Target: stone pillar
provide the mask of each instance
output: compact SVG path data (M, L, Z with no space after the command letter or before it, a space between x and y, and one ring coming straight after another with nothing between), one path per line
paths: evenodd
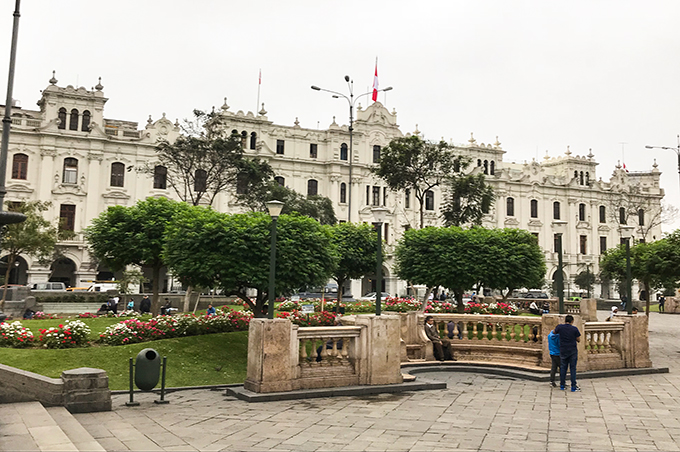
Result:
M361 315L356 317L355 325L367 325L367 360L366 364L367 380L365 384L374 385L403 383L400 365L401 361L400 344L400 317L395 315L367 316Z
M666 301L664 307L664 312L669 313L680 313L680 301L678 298L674 297L666 297Z
M72 413L80 413L102 411L110 411L112 407L111 402L111 392L108 386L108 376L104 370L84 367L62 372L61 378L63 382L63 402L65 407Z
M542 317L542 354L541 367L551 367L551 360L549 352L548 334L559 324L565 323L566 314L544 314ZM580 341L577 345L578 355L577 372L587 371L587 352L585 348L585 338L584 323L581 316L573 315L574 319L573 325L578 328L581 333Z
M587 299L583 298L580 302L580 309L581 315L584 321L588 322L589 320L594 322L598 321L597 316L597 300L593 298Z
M653 367L649 355L648 317L643 314L633 315L619 314L615 317L616 321L624 322L624 329L622 333L621 345L625 366L627 368L642 368Z
M266 319L256 318L251 320L249 328L248 345L247 377L244 383L244 388L250 391L261 393L289 391L293 389L292 381L294 377L292 354L297 352L296 347L293 347L293 324L288 319ZM397 347L398 343L398 328L397 330Z

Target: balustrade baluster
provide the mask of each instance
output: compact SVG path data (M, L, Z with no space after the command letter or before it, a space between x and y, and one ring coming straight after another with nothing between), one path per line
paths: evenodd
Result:
M604 345L604 350L606 353L610 353L613 351L611 345L611 339L610 341L611 335L611 333L612 332L608 331L604 333L604 340L603 347Z
M468 322L466 321L464 321L462 322L463 326L463 339L468 339Z
M519 341L524 343L526 325L524 324L520 324Z
M320 354L319 354L322 360L328 356L328 354L326 346L328 339L324 338L321 338L321 349Z
M513 323L508 323L508 327L510 330L510 341L515 341L516 332L515 331L515 324Z
M494 323L492 325L492 338L493 340L497 340L498 338L497 332L497 328L498 324Z
M487 322L485 322L483 323L482 338L484 339L488 339L488 326Z
M606 334L606 332L602 331L603 332L599 332L597 346L598 344L598 353L605 353L606 351L605 347L604 346L604 337Z
M587 343L589 344L590 348L590 353L597 353L597 349L596 332L590 332L589 334L588 332Z
M454 329L453 331L454 339L459 337L458 336L460 335L460 331L458 326L458 322L454 321Z
M338 356L338 339L332 339L333 344L332 347L331 351L331 355L333 358L337 358Z
M351 338L347 337L341 339L342 341L342 347L340 351L341 355L341 358L346 359L348 358L348 351Z
M305 361L307 357L307 353L306 349L307 345L307 340L303 339L300 339L300 362Z
M478 330L478 323L475 321L473 321L472 339L475 340L479 339L478 338L477 336Z

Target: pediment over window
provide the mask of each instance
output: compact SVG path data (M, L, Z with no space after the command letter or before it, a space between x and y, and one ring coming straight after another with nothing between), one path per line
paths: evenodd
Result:
M52 189L52 194L58 195L62 194L66 194L78 196L87 196L87 192L83 190L80 185L72 184L58 184Z
M35 190L26 184L14 183L7 186L7 191L10 192L31 193L35 192L33 191Z

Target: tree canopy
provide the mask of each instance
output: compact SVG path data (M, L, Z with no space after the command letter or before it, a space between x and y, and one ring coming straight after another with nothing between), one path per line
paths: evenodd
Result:
M445 196L441 211L445 226L481 225L483 214L488 212L495 199L494 189L485 182L485 174L475 174L461 175L455 174L447 178L444 184L444 188Z
M178 213L189 208L187 204L173 201L163 198L147 198L130 207L120 206L111 206L92 221L92 225L85 230L85 235L94 256L113 270L123 270L128 265L132 264L152 269L152 312L157 314L159 310L159 290L160 270L165 264L163 252L166 241L165 229L173 220Z
M335 245L339 259L338 264L333 272L332 276L338 285L338 299L342 300L344 282L349 280L362 278L363 276L376 270L377 262L377 233L371 225L358 223L340 223L330 228L331 242Z
M262 316L262 308L268 296L271 218L262 212L230 215L199 207L192 207L180 213L169 227L165 249L165 256L169 266L183 283L205 287L220 287L227 293L236 295L249 305L258 316ZM298 215L280 215L277 227L276 294L286 293L306 285L322 285L326 283L337 263L335 248L332 244L330 231L313 219ZM256 290L255 301L250 300L247 291L252 288Z

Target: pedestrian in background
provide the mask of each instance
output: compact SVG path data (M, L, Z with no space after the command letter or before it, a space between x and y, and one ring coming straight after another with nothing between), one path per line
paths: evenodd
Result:
M576 382L576 368L578 357L577 343L579 343L581 334L579 330L573 325L574 317L568 314L565 319L565 323L557 326L553 331L559 335L560 343L560 389L565 390L567 367L570 371L571 383L571 392L581 391Z
M561 357L560 356L560 336L556 334L554 330L551 330L548 336L549 352L551 360L550 383L552 387L556 387L555 378L556 373L560 368Z

